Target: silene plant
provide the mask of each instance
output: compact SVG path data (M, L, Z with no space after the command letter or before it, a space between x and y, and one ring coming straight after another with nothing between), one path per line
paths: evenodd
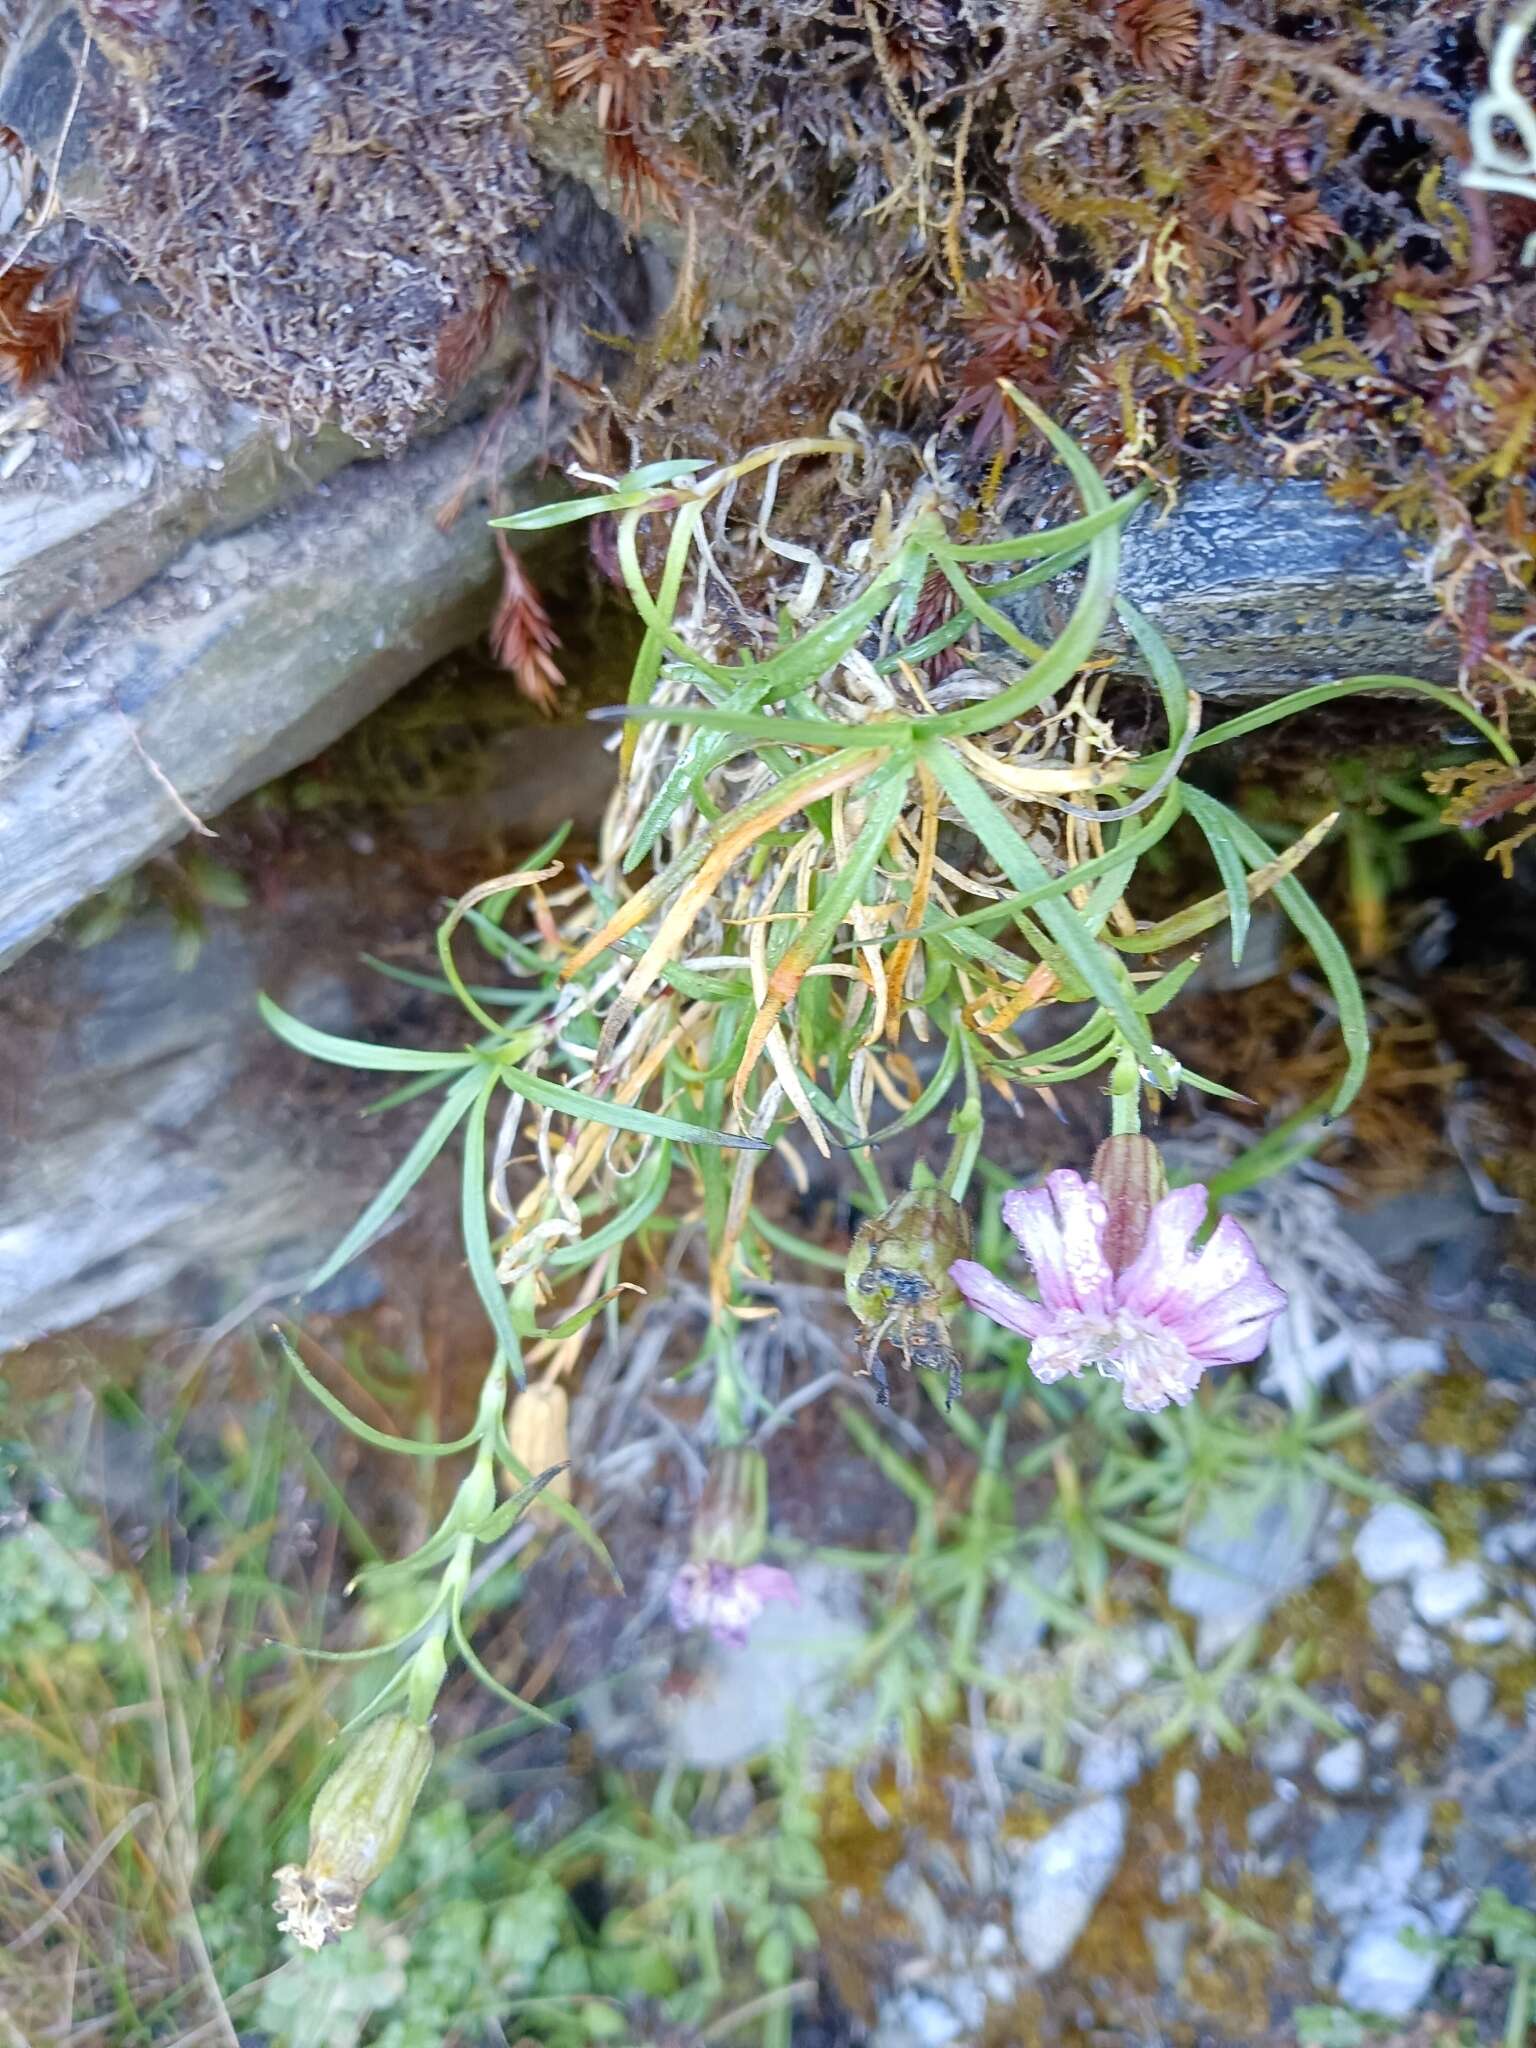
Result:
M340 1423L402 1456L463 1458L466 1470L437 1529L409 1557L364 1569L364 1592L409 1595L415 1618L404 1636L333 1655L375 1659L385 1676L346 1734L350 1747L313 1815L312 1866L284 1872L285 1923L311 1944L340 1932L401 1831L426 1772L433 1710L450 1664L458 1661L523 1717L539 1717L486 1668L473 1639L497 1557L519 1521L571 1534L618 1574L583 1508L583 1347L623 1348L637 1286L657 1297L686 1251L703 1275L704 1336L668 1368L696 1402L703 1477L688 1556L673 1569L666 1601L678 1629L740 1645L768 1610L793 1614L797 1584L771 1547L765 1440L792 1409L861 1370L886 1404L889 1361L913 1370L961 1423L964 1364L1005 1398L975 1441L995 1472L1024 1385L1055 1402L1064 1380L1113 1388L1128 1422L1198 1409L1203 1379L1259 1357L1285 1298L1220 1200L1305 1156L1359 1091L1369 1052L1368 1007L1344 947L1298 873L1337 822L1325 814L1278 852L1198 775L1204 756L1274 722L1368 689L1416 693L1472 726L1504 764L1515 762L1506 739L1457 695L1407 676L1349 676L1211 723L1155 626L1116 592L1121 530L1152 486L1113 493L1080 448L1012 384L1002 396L1072 481L1080 509L1056 526L1009 533L925 451L840 414L825 434L778 442L725 464L669 460L495 522L517 534L598 521L643 633L616 736L618 780L592 857L566 866L559 833L516 872L491 878L450 907L437 930L435 989L461 1012L438 1051L336 1038L263 1001L270 1026L299 1052L391 1077L383 1104L430 1108L398 1168L310 1282L317 1287L376 1238L438 1155L458 1145L465 1263L486 1315L490 1358L467 1434L429 1446L391 1436L354 1417L283 1339L291 1368ZM1157 1031L1217 931L1239 963L1259 900L1276 903L1314 956L1343 1045L1339 1081L1203 1184L1172 1186L1144 1122L1180 1093L1230 1094L1170 1056ZM989 1116L1097 1076L1109 1126L1095 1156L1012 1191L985 1156ZM833 1270L859 1331L840 1371L791 1389L762 1365L791 1274ZM1157 691L1161 737L1148 751L1128 745L1106 708L1101 638L1116 620ZM1140 864L1181 824L1208 849L1212 887L1155 922L1136 912ZM807 1194L813 1158L840 1174L862 1219L848 1253L797 1236L781 1194ZM1071 594L1064 625L1047 645L1023 630L1014 598L1045 582ZM849 1431L897 1471L863 1404L847 1403ZM815 544L775 520L780 499L816 507ZM883 1167L905 1140L927 1159L893 1187Z

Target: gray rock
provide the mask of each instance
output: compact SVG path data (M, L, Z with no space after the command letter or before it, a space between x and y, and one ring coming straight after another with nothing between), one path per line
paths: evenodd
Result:
M966 2037L970 2031L966 2021L949 2003L927 1991L912 1987L904 1987L882 2007L871 2037L871 2048L946 2048Z
M310 757L443 654L477 639L490 623L499 584L499 561L479 490L444 530L438 517L474 477L504 487L509 504L545 454L552 423L533 397L497 425L497 477L486 475L486 420L454 425L389 460L373 460L339 433L296 444L245 416L209 416L201 466L104 456L80 472L0 479L0 965L37 939L75 905L184 835L192 814L206 818L270 777ZM516 304L525 337L547 315L549 364L582 379L602 370L597 332L642 332L668 290L650 255L574 181L552 180L546 221L522 251L534 272L560 276L558 293L532 285ZM510 316L491 369L469 387L459 416L503 398L519 320ZM160 412L175 412L177 392L155 388Z
M1190 684L1208 695L1270 697L1354 673L1397 673L1453 682L1455 651L1430 634L1438 609L1394 525L1331 504L1321 483L1230 478L1205 479L1186 488L1171 515L1151 503L1131 520L1124 539L1120 591L1148 615L1170 644ZM1021 624L1041 637L1058 628L1067 604L1063 593L1044 585L1018 605Z
M1066 1958L1088 1924L1096 1904L1118 1869L1125 1848L1126 1810L1123 1800L1108 1796L1078 1809L1023 1853L1011 1883L1015 1937L1021 1953L1033 1969L1041 1973L1057 1968Z
M1433 1947L1426 1950L1407 1946L1401 1938L1405 1933L1429 1943L1435 1930L1428 1916L1412 1906L1399 1905L1373 1915L1349 1940L1336 1989L1341 2002L1356 2010L1392 2019L1404 2018L1419 2008L1427 1997L1443 1960Z
M1100 1794L1122 1792L1137 1782L1144 1768L1144 1758L1140 1743L1129 1733L1111 1730L1093 1736L1084 1746L1077 1767L1077 1783L1082 1791Z
M1433 1671L1444 1652L1420 1623L1411 1622L1404 1627L1395 1644L1393 1654L1399 1668L1410 1675L1423 1676Z
M1180 1562L1169 1577L1168 1596L1173 1607L1198 1619L1197 1657L1206 1662L1218 1656L1285 1597L1315 1577L1314 1544L1328 1500L1327 1487L1314 1482L1299 1497L1289 1492L1267 1500L1255 1510L1251 1502L1238 1496L1213 1503L1181 1547L1209 1563L1211 1568Z
M1536 1324L1529 1318L1511 1313L1498 1319L1484 1318L1469 1321L1457 1330L1458 1339L1470 1362L1488 1377L1523 1382L1536 1377Z
M1358 1789L1364 1777L1365 1763L1364 1743L1357 1737L1351 1737L1327 1750L1316 1761L1314 1769L1318 1782L1331 1794L1341 1796Z
M1467 1560L1419 1572L1414 1580L1412 1595L1414 1608L1428 1626L1441 1626L1469 1613L1486 1599L1488 1592L1487 1576L1475 1560Z
M1451 1681L1446 1691L1446 1706L1450 1719L1460 1733L1469 1734L1481 1727L1492 1708L1495 1692L1493 1682L1484 1673L1472 1670L1463 1670Z
M90 949L48 940L0 979L0 1036L6 1080L0 1095L0 1352L113 1311L133 1315L139 1329L218 1322L242 1300L277 1302L314 1271L410 1147L425 1104L373 1120L359 1114L380 1091L379 1077L311 1063L278 1043L254 1007L258 988L310 1023L366 1039L398 1034L404 992L359 963L359 954L389 950L403 929L426 941L441 908L433 876L397 867L393 854L354 855L343 845L327 851L325 880L273 870L274 906L212 912L194 964L178 972L176 934L163 914L138 915ZM596 728L541 723L521 731L502 786L532 840L574 813L590 830L613 774ZM325 1304L333 1314L360 1303L381 1278L373 1260L339 1273ZM449 1044L463 1016L452 1003L411 997L428 1039L440 1028Z
M1358 1811L1347 1811L1324 1823L1314 1834L1308 1850L1308 1864L1317 1898L1335 1918L1346 1919L1361 1911L1369 1900L1376 1880L1364 1854L1372 1831L1371 1815Z
M1382 1891L1392 1897L1403 1897L1422 1869L1429 1824L1429 1808L1422 1800L1408 1800L1392 1814L1379 1830L1374 1860L1375 1872Z
M1169 1992L1176 1992L1183 1975L1184 1965L1192 1930L1188 1921L1183 1919L1162 1920L1150 1917L1142 1921L1142 1930L1152 1957L1159 1983Z
M474 458L482 431L468 426L387 465L359 465L333 481L327 496L253 526L243 537L246 570L199 607L196 585L160 578L98 620L42 644L30 668L14 674L8 688L29 702L33 720L27 750L0 780L0 964L36 940L75 905L186 834L189 810L205 819L267 779L312 756L437 658L473 638L489 618L497 576L493 538L480 515L468 514L444 534L432 517ZM530 414L514 468L533 461L537 428Z
M1506 1608L1497 1614L1475 1615L1452 1624L1452 1631L1458 1640L1475 1647L1492 1647L1507 1641L1514 1630L1516 1610Z
M1375 1585L1407 1578L1442 1565L1446 1556L1445 1540L1425 1516L1401 1502L1387 1502L1374 1506L1356 1533L1353 1556L1363 1576Z
M1046 1613L1029 1585L1011 1577L995 1603L979 1649L978 1660L984 1670L997 1678L1012 1675L1038 1649L1047 1629ZM1028 1579L1047 1592L1052 1592L1064 1581L1071 1559L1065 1542L1050 1544L1029 1562Z

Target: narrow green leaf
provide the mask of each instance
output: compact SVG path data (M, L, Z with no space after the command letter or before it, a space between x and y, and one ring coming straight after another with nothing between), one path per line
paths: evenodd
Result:
M1346 1072L1329 1106L1328 1120L1337 1119L1353 1101L1365 1079L1370 1055L1369 1021L1365 1001L1348 954L1324 913L1293 874L1276 881L1271 892L1313 951L1336 1003L1347 1056ZM1271 860L1270 851L1258 834L1237 813L1207 797L1212 809L1218 813L1239 853L1256 868Z
M584 1093L513 1066L502 1069L507 1083L539 1106L571 1115L579 1120L679 1142L744 1150L768 1150L765 1141L743 1135L718 1132L662 1114L636 1108Z
M504 1290L498 1278L490 1236L487 1202L486 1140L489 1104L500 1082L495 1071L483 1080L471 1103L466 1121L461 1188L461 1225L470 1276L492 1326L498 1344L511 1365L519 1386L526 1382L518 1336L514 1326Z
M400 1455L433 1458L455 1454L468 1448L478 1440L475 1431L449 1443L420 1443L375 1429L360 1419L309 1370L283 1331L275 1326L272 1331L290 1368L308 1391L344 1427L365 1442Z
M257 995L258 1010L271 1030L288 1044L314 1058L355 1069L394 1072L442 1072L474 1066L478 1061L475 1052L441 1052L385 1047L339 1037L307 1025L285 1011L263 992Z
M1227 898L1231 938L1231 957L1234 965L1240 965L1250 927L1251 909L1247 889L1246 871L1235 847L1203 792L1191 786L1184 791L1186 808L1201 830L1208 844Z
M843 1149L854 1151L861 1147L878 1145L918 1125L940 1102L952 1084L960 1066L961 1056L958 1033L952 1033L946 1041L945 1049L935 1073L907 1111L889 1124L863 1138L857 1139Z
M1491 722L1453 691L1411 677L1386 674L1352 676L1293 692L1225 722L1198 736L1189 751L1198 753L1268 726L1276 721L1363 692L1406 692L1426 697L1454 713L1481 734L1509 766L1518 766L1519 754ZM1139 772L1157 771L1167 757L1152 756L1138 765Z
M958 562L1005 562L1059 554L1079 548L1109 527L1123 524L1150 493L1150 485L1141 484L1125 496L1060 527L1019 534L990 542L970 544L936 543L934 551Z
M661 1204L670 1186L672 1152L670 1142L662 1141L654 1155L655 1163L644 1185L628 1204L599 1229L573 1243L558 1246L550 1253L547 1263L551 1269L590 1265L609 1251L627 1242L643 1225Z
M1170 751L1176 751L1185 736L1189 721L1189 687L1171 650L1158 630L1127 598L1121 596L1116 599L1116 611L1146 661L1162 702L1169 729Z
M542 1709L519 1697L491 1674L472 1646L462 1618L462 1595L456 1593L450 1603L450 1625L453 1638L466 1665L483 1684L498 1697L534 1721L548 1727L559 1728L562 1724Z
M304 1285L304 1293L316 1291L363 1250L375 1237L445 1145L452 1132L463 1119L483 1082L478 1071L460 1076L404 1158L332 1254Z
M1075 911L1052 896L1037 900L1039 918L1078 978L1118 1027L1125 1043L1134 1050L1139 1063L1171 1092L1173 1083L1166 1059L1154 1045L1144 1019L1136 1012L1130 985L1118 963L1091 937ZM951 748L929 743L919 751L966 822L1013 885L1022 892L1040 889L1051 881L1040 860Z
M894 1485L908 1497L920 1511L931 1513L938 1502L936 1492L908 1461L900 1455L859 1410L845 1403L839 1406L838 1414L844 1426L867 1457L871 1459Z

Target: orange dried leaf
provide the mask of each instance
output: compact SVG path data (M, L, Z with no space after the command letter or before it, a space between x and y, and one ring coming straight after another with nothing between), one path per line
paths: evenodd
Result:
M51 274L45 267L19 264L0 275L0 373L19 390L26 390L59 369L72 331L77 308L77 297L72 291L34 305L33 296L44 288Z

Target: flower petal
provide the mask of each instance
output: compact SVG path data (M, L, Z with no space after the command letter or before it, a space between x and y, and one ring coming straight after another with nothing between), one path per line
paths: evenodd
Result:
M1051 1172L1041 1188L1013 1191L1002 1201L1003 1216L1035 1273L1044 1305L1049 1309L1106 1310L1112 1305L1113 1277L1104 1254L1103 1239L1108 1220L1107 1208L1098 1188L1070 1169Z
M1205 1219L1209 1195L1204 1185L1196 1183L1172 1191L1156 1203L1148 1220L1145 1242L1134 1260L1116 1280L1115 1295L1118 1305L1141 1318L1161 1312L1165 1320L1172 1320L1166 1305L1174 1295L1182 1302L1191 1264L1189 1249L1192 1238Z
M997 1278L978 1262L960 1259L949 1268L949 1276L969 1305L987 1315L1004 1327L1026 1337L1035 1338L1051 1330L1057 1321L1056 1312L1026 1297Z
M795 1579L788 1570L762 1563L740 1568L737 1574L739 1582L762 1606L774 1600L796 1606L800 1605L800 1595Z
M1187 1282L1175 1313L1169 1313L1174 1304L1165 1304L1160 1319L1176 1330L1196 1356L1242 1363L1261 1355L1270 1327L1287 1302L1287 1295L1267 1275L1247 1234L1233 1218L1224 1218L1187 1273Z

